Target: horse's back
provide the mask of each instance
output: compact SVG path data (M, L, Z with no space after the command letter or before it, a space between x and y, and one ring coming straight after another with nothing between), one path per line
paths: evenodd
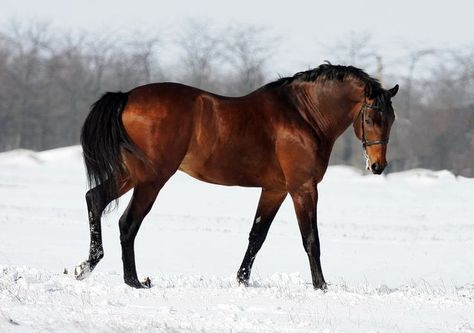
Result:
M199 107L195 109L192 135L188 151L180 167L181 170L201 180L226 185L257 186L263 186L270 182L266 179L270 169L278 171L278 162L274 153L274 128L263 99L251 95L235 98L223 98L219 96L203 94L200 99Z

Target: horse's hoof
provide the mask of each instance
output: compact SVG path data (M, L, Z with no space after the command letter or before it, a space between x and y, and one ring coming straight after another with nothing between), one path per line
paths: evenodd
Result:
M237 276L237 281L239 285L244 285L242 286L248 287L249 285L249 279L247 279L241 276Z
M125 280L125 283L129 286L138 289L147 289L151 288L151 281L149 277L148 277L142 282L138 281L138 279Z
M89 276L92 270L88 261L83 261L77 266L76 267L74 272L77 280L82 280Z
M324 291L322 292L327 292L328 290L327 284L326 282L322 282L322 283L314 285L314 287L317 291L318 289Z

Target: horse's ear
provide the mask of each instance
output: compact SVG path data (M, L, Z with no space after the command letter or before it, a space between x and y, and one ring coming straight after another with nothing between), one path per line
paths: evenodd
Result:
M394 97L397 93L399 89L399 85L397 83L394 87L388 90L391 95L391 97Z

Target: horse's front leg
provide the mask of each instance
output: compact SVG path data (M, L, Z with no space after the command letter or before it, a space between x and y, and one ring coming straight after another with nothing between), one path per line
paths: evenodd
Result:
M324 279L321 266L320 257L320 246L317 223L317 201L318 199L317 184L313 179L295 190L290 192L294 205L303 242L304 248L308 256L309 260L312 278L312 282L315 289L327 289L327 285Z

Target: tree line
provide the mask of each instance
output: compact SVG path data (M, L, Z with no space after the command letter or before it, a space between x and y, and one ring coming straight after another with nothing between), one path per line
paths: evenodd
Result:
M278 47L278 39L265 28L232 24L218 29L205 22L189 22L170 38L166 33L156 34L135 33L128 36L112 33L96 34L72 32L58 32L47 23L37 22L25 24L10 22L0 27L0 151L22 148L40 150L77 144L82 123L88 113L90 104L106 91L126 91L138 85L160 81L177 81L221 94L235 96L247 93L277 77L270 66ZM474 48L459 50L427 49L411 50L397 62L405 69L398 73L390 72L391 65L384 64L385 57L371 42L370 35L353 35L327 47L329 60L333 63L356 65L385 82L398 82L402 88L394 101L397 119L392 131L389 149L390 172L414 168L447 169L461 175L474 177ZM336 145L331 160L333 164L361 165L362 161L362 149L351 131L347 131ZM307 68L294 68L296 72Z

